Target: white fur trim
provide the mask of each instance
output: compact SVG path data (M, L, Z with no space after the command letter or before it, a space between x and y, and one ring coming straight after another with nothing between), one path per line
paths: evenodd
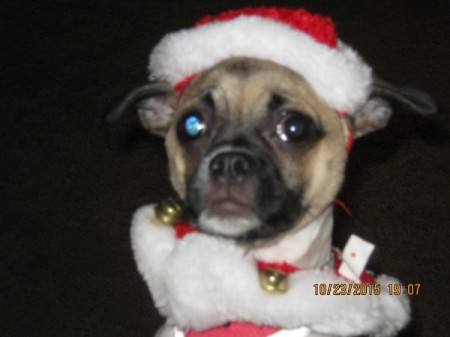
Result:
M300 327L302 328L287 330L282 330L271 335L268 337L307 337L311 335L311 330L305 327Z
M300 271L289 276L289 289L286 294L278 296L268 295L259 287L258 274L254 256L231 241L199 233L193 233L180 240L174 240L174 230L157 222L154 217L154 206L146 206L137 211L132 224L132 246L139 269L150 289L156 305L162 314L168 318L168 322L181 328L201 330L224 324L230 321L252 322L256 324L292 329L304 326L315 332L350 336L362 334L372 334L379 337L392 336L409 321L409 306L407 297L388 295L387 284L399 282L395 279L382 275L376 280L381 286L381 295L350 296L315 295L313 284L320 283L330 284L347 283L330 269Z
M290 68L305 77L316 91L334 109L351 113L361 106L367 99L372 81L371 69L353 49L341 42L335 50L315 40L307 34L289 26L270 19L253 16L242 16L230 21L209 23L196 28L183 30L166 35L153 50L150 56L150 63L149 68L151 75L163 80L167 80L174 85L192 74L196 74L230 57L237 56L244 56L270 60Z
M165 263L172 252L174 248L176 240L173 230L170 226L156 225L159 221L155 218L154 211L154 205L150 205L139 209L134 215L130 232L132 249L134 253L134 257L139 271L150 289L156 307L160 310L161 314L165 316L170 313L167 301L167 290L164 280L160 276L161 270L165 269Z

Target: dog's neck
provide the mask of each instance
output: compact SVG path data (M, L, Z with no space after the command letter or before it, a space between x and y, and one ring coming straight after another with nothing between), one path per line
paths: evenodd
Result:
M330 262L333 221L333 207L329 206L317 217L313 221L294 232L290 232L279 240L269 245L265 245L252 249L252 254L259 260L267 262L286 262L294 265L300 268L305 268L309 269L322 267L326 265Z

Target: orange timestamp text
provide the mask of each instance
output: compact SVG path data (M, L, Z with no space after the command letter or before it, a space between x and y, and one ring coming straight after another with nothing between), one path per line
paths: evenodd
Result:
M313 285L314 289L315 295L354 295L358 296L365 295L380 295L382 290L381 284L375 283L363 283L359 284L355 283L317 283ZM410 296L419 294L420 283L414 283L404 285L399 283L394 283L390 284L387 284L387 291L389 295L400 295L405 294Z

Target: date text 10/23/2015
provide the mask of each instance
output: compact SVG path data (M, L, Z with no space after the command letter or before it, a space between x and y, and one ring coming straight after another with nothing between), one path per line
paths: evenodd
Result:
M381 285L376 283L364 283L360 284L344 283L317 283L313 285L314 289L315 295L354 295L358 296L365 295L381 295ZM419 292L421 284L419 283L412 283L403 285L403 284L398 283L387 284L388 288L388 294L397 296L402 294L413 295L419 295Z

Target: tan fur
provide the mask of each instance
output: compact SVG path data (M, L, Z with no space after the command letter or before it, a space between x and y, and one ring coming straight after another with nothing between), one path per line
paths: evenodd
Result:
M300 153L284 154L277 146L273 145L273 153L283 169L284 179L289 187L293 189L306 188L303 199L310 208L308 214L300 220L296 227L302 227L316 217L333 202L334 198L342 183L346 160L345 145L345 134L338 116L314 91L304 78L287 68L269 61L251 59L251 69L247 72L234 71L239 65L250 61L246 58L233 58L216 65L213 69L206 71L193 81L179 102L177 114L181 112L195 107L203 93L211 91L217 106L216 113L228 123L234 124L235 129L257 127L265 122L268 102L272 93L279 93L288 98L287 107L304 112L324 128L325 136L311 148ZM175 129L176 116L169 130L166 142L170 163L170 173L172 184L183 199L185 196L185 178L191 174L196 165L195 158L191 158L177 141ZM262 131L262 135L271 145L273 141L267 131Z

